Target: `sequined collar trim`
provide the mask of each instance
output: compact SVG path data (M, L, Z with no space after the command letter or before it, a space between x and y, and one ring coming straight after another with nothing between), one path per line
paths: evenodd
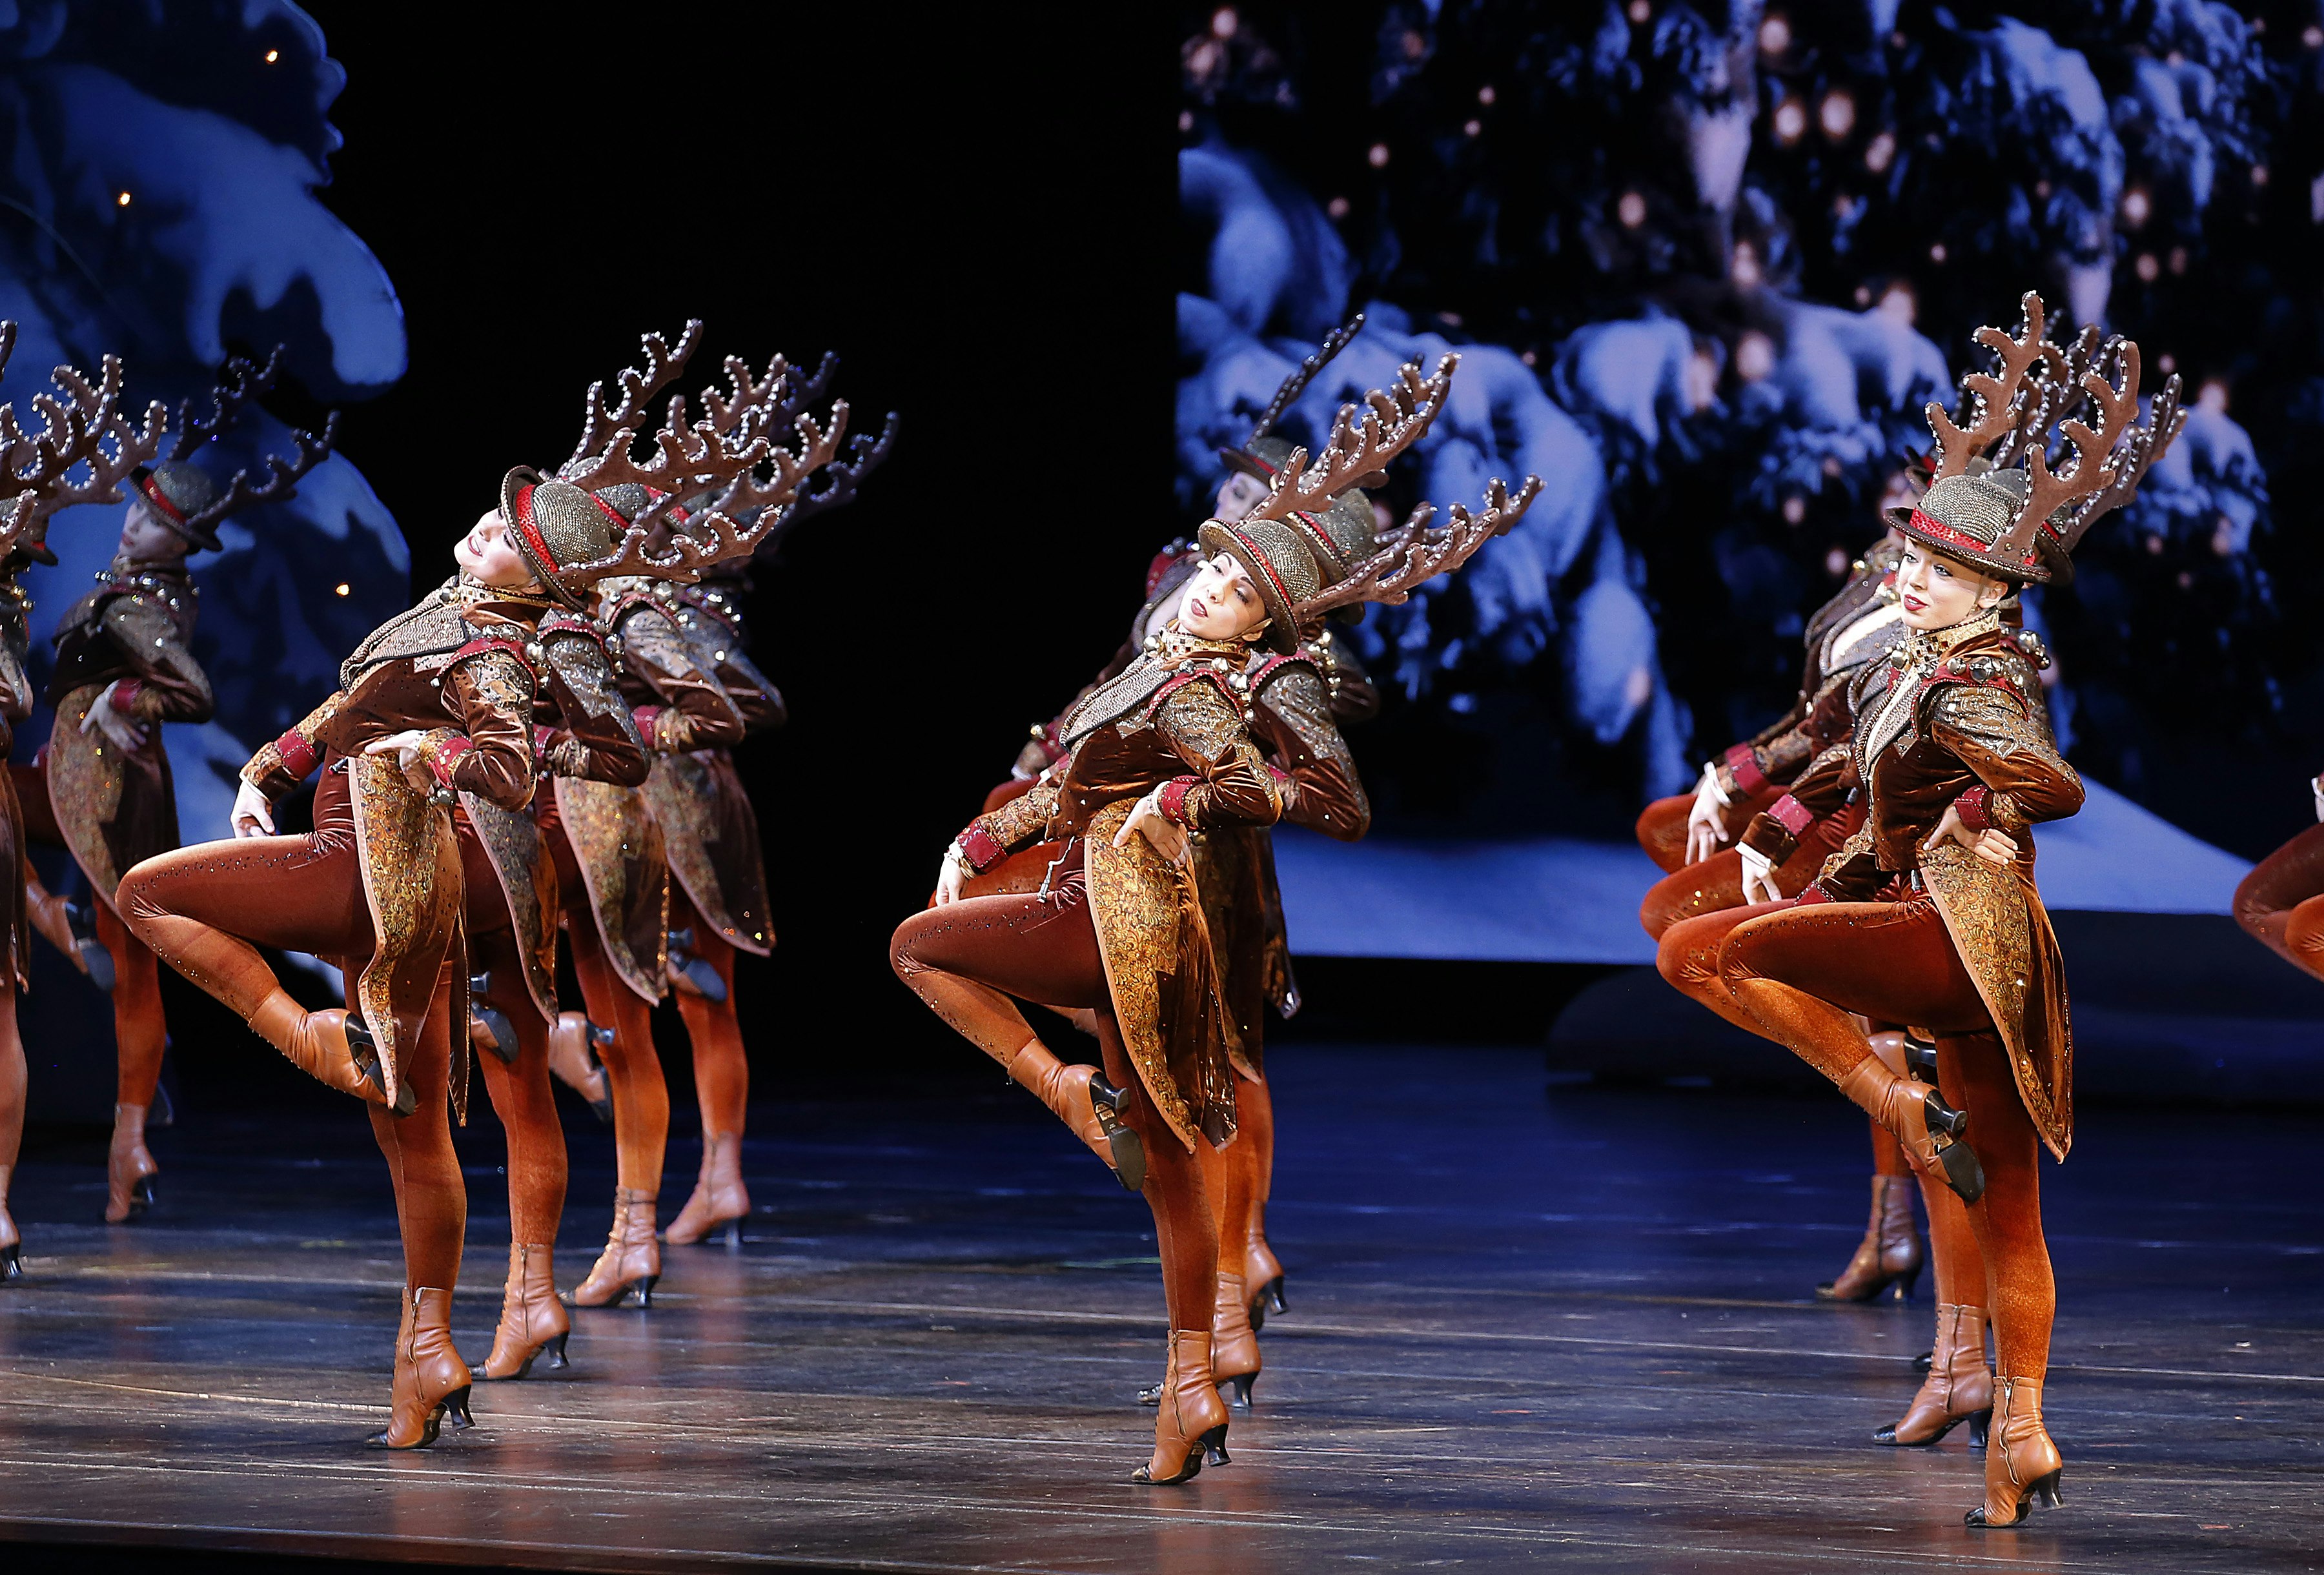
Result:
M1147 650L1165 664L1176 665L1198 656L1229 657L1240 663L1248 659L1252 648L1249 642L1213 640L1193 635L1178 629L1174 622L1147 640Z
M1891 654L1892 664L1900 668L1930 665L1943 659L1955 649L1973 640L1994 633L2002 627L2002 615L1998 603L1959 623L1940 630L1914 631Z

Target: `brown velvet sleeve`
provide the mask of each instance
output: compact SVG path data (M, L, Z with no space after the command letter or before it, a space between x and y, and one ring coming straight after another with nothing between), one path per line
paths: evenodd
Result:
M1851 750L1844 744L1827 749L1794 779L1787 792L1769 810L1757 815L1740 834L1738 844L1767 857L1771 863L1783 863L1796 849L1801 836L1809 825L1839 811L1859 784Z
M442 677L443 705L456 720L466 743L448 768L447 787L456 792L471 792L501 808L521 809L530 802L536 778L530 719L534 698L532 674L512 655L497 648L453 665Z
M1152 723L1197 779L1185 790L1171 818L1194 831L1224 824L1272 824L1281 816L1281 799L1272 776L1267 771L1239 711L1212 682L1198 681L1183 684L1163 699Z
M971 833L981 832L1004 853L1016 852L1042 839L1056 809L1060 788L1054 778L1043 780L998 809L975 818L959 839L964 848L970 847Z
M1334 722L1333 698L1324 680L1303 664L1287 664L1272 674L1260 690L1253 723L1272 761L1296 787L1281 818L1348 843L1360 839L1369 828L1370 806L1352 758Z
M636 724L634 714L622 695L604 645L591 634L580 631L560 632L543 630L543 686L558 712L558 725L543 752L542 768L550 775L635 786L644 782L650 771L651 754Z
M280 738L261 747L241 770L239 777L259 789L271 804L278 802L298 788L320 761L323 751L318 738L325 726L337 715L346 697L343 691L334 693ZM286 756L284 745L288 744L300 757L294 760Z
M2083 806L2084 788L2076 771L2057 755L2047 729L2010 690L1982 685L1951 685L1940 689L1930 702L1929 737L1960 760L1987 788L1986 813L1991 825L2007 834L2020 834L2031 824L2071 816Z
M746 736L784 725L788 711L779 688L755 665L744 652L730 648L714 668L715 676L741 717Z
M143 594L123 594L107 600L101 616L101 628L135 673L138 687L127 711L136 721L199 723L210 720L216 708L213 692L206 674L180 640L177 622L167 608Z
M744 736L743 718L715 676L697 665L689 644L675 623L659 607L639 603L624 612L618 627L623 662L631 674L646 684L661 704L650 743L660 753L680 753L738 744Z

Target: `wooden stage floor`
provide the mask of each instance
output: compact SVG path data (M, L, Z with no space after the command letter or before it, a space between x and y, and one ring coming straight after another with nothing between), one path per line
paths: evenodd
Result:
M383 1174L363 1123L183 1125L158 1143L167 1190L148 1222L107 1230L95 1153L35 1156L16 1185L32 1276L0 1296L0 1540L245 1550L254 1553L620 1570L771 1567L1301 1574L1318 1570L1859 1570L1892 1567L2061 1571L2295 1571L2324 1563L2324 1199L2315 1180L2324 1124L2308 1116L2090 1109L2073 1161L2047 1174L2062 1309L2049 1414L2067 1461L2066 1507L2017 1534L1965 1532L1982 1469L1961 1432L1932 1451L1882 1451L1867 1440L1910 1395L1930 1305L1818 1306L1809 1288L1839 1268L1861 1226L1863 1125L1835 1100L1759 1100L1706 1090L1545 1086L1537 1053L1300 1046L1276 1055L1283 1147L1270 1230L1290 1270L1291 1313L1268 1323L1258 1409L1234 1423L1231 1464L1176 1490L1130 1487L1151 1426L1130 1395L1161 1367L1159 1294L1145 1215L1019 1095L767 1108L756 1112L748 1170L759 1208L742 1248L670 1249L655 1309L579 1313L569 1372L476 1391L478 1428L420 1454L371 1453L357 1441L381 1421L400 1279ZM455 1326L472 1361L488 1349L507 1237L489 1117L472 1135L472 1249ZM561 1283L584 1271L611 1192L606 1138L579 1124ZM672 1149L668 1206L683 1200L696 1150Z

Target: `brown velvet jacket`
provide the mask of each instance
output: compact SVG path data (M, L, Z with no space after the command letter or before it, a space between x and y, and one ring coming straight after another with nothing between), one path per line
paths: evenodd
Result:
M1269 829L1247 824L1218 827L1197 837L1195 858L1204 907L1222 971L1222 993L1234 1035L1230 1049L1238 1070L1253 1078L1263 1076L1264 1008L1269 1002L1287 1019L1300 1009ZM1331 686L1330 648L1309 644L1296 655L1257 658L1250 673L1249 725L1283 797L1282 819L1348 843L1359 840L1369 829L1370 806L1340 730L1339 696Z
M1886 537L1854 564L1842 589L1809 618L1803 636L1804 658L1801 687L1790 710L1759 734L1726 751L1717 766L1720 786L1732 802L1727 829L1730 837L1743 827L1743 801L1767 785L1785 785L1799 776L1823 751L1847 736L1851 723L1849 698L1850 682L1866 663L1885 656L1903 633L1893 579L1902 550Z
M56 716L42 763L53 814L69 848L99 895L110 906L121 875L140 861L179 846L174 788L160 723L207 723L214 713L213 691L189 645L198 612L198 594L181 559L144 565L116 558L92 590L66 612L52 638L59 652L49 694ZM145 729L143 742L124 752L82 722L108 684L117 684L109 705Z
M1173 866L1140 834L1117 849L1112 842L1138 799L1159 788L1165 816L1192 833L1273 823L1281 813L1281 797L1244 721L1245 653L1206 648L1176 660L1148 655L1084 698L1065 721L1066 760L1028 794L976 820L962 834L961 845L980 870L1040 839L1082 838L1093 924L1125 1046L1160 1115L1191 1150L1199 1134L1222 1145L1235 1131L1230 1027L1218 962L1201 899L1198 866Z
M1994 612L1955 629L1914 636L1859 676L1854 686L1856 725L1849 744L1828 751L1778 804L1747 828L1742 843L1778 863L1797 845L1793 827L1837 813L1859 791L1867 799L1864 823L1830 860L1803 900L1868 901L1896 877L1906 877L1934 902L2010 1055L2023 1099L2046 1144L2062 1159L2071 1142L2071 1028L2062 961L2035 883L2033 824L2076 814L2085 796L2079 776L2057 753L2040 691L2038 665ZM1998 828L2017 841L2015 866L1997 869L1952 842L1926 845L1948 808L1956 806L1969 829Z
M534 710L535 741L541 746L541 772L633 788L646 780L652 757L637 727L632 709L621 693L613 662L595 622L558 609L545 615L537 629L544 678ZM530 997L545 1021L555 1021L557 924L561 897L549 846L532 808L507 809L471 793L461 793L455 830L478 843L497 879L490 890L466 892L467 915L473 925L485 910L479 904L496 904L505 911L523 964Z
M0 922L5 922L5 935L0 935L7 972L0 988L29 986L30 927L23 873L27 853L23 815L9 773L0 772L0 880L7 883L0 898ZM30 602L14 579L13 570L0 583L0 755L13 746L14 730L32 715L35 694L26 668L30 643L29 622Z

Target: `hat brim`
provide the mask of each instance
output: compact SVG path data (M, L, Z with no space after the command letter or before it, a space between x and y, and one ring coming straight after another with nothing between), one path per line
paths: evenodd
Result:
M1242 450L1221 447L1216 451L1222 463L1231 469L1264 484L1271 484L1275 472L1256 457Z
M1275 586L1271 569L1257 548L1229 524L1215 520L1205 522L1197 531L1197 541L1206 556L1225 553L1241 563L1258 589L1270 618L1263 637L1268 647L1280 654L1293 654L1298 648L1298 631L1291 610Z
M168 510L155 504L147 489L148 479L152 474L150 467L140 465L131 471L131 480L134 490L128 501L133 505L143 503L151 516L195 550L222 551L222 542L210 527L195 525L174 517Z
M1956 544L1933 536L1913 522L1916 509L1894 505L1883 512L1889 528L1945 558L1965 566L1983 576L2015 585L2036 585L2049 582L2054 576L2046 564L2029 565L1998 559L1966 550Z
M526 532L518 527L517 497L524 486L540 484L547 479L530 466L516 466L505 474L502 486L499 510L510 543L532 571L534 577L553 598L573 611L586 612L586 603L565 584L556 566L546 562L531 544Z

